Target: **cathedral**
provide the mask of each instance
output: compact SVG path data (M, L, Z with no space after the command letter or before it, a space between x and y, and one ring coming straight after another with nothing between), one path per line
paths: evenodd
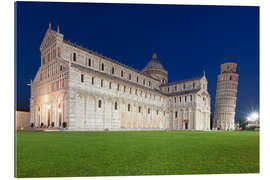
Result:
M87 49L65 40L58 26L57 30L53 30L50 23L49 27L40 46L41 64L31 84L30 111L30 123L32 127L59 128L63 130L87 131L110 130L202 130L210 130L210 96L207 89L207 80L205 74L200 77L174 82L168 82L168 72L163 66L159 58L154 54L143 70L137 70L122 63Z

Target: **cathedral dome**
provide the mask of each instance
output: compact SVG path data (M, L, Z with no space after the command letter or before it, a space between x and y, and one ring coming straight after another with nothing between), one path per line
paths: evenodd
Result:
M143 72L153 77L154 78L159 79L163 84L167 83L168 79L168 73L165 69L161 63L157 58L157 57L156 53L154 53L152 58L145 67L142 71Z
M157 56L155 52L153 55L153 59L148 62L148 63L143 70L143 71L152 70L161 70L166 71L161 63L157 58Z

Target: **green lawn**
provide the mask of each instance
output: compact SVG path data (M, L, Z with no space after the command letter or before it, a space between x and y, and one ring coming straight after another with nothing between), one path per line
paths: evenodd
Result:
M160 175L193 174L234 173L259 173L259 132L240 131L230 132L215 131L211 132L191 131L138 131L116 132L43 132L17 131L17 152L16 171L17 177L57 177L62 176L66 177L71 176L114 176L137 175Z

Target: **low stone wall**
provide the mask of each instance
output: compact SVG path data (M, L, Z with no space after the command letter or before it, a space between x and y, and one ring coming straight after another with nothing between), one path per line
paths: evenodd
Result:
M30 126L30 112L20 111L16 111L16 129L18 130L22 130L26 128L29 128Z

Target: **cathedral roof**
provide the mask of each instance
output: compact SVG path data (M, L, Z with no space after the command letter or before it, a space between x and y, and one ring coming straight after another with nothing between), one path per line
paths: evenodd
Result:
M122 83L123 83L139 88L150 91L154 93L157 93L161 95L168 96L174 96L188 94L196 93L200 91L200 87L199 89L195 89L184 91L177 92L166 94L168 93L164 93L159 90L155 89L151 89L143 86L126 80L113 76L108 75L105 73L100 72L92 69L90 69L78 64L71 63L71 67L73 67L79 69L79 70L95 74L103 77L106 78L118 81Z
M121 63L121 62L118 61L105 56L91 50L85 48L72 42L65 40L63 40L63 42L70 45L80 49L84 51L88 52L92 54L105 59L113 63L115 63L119 65L129 69L145 76L154 80L158 81L160 80L149 75L138 70L126 65Z
M163 87L166 86L164 87L168 86L182 83L190 81L199 80L203 77L193 77L195 78L186 79L174 82L172 82L165 84L160 85L160 87Z
M167 96L177 96L189 94L193 94L198 92L202 89L199 88L198 89L194 89L185 91L181 91L167 94Z
M73 67L82 71L95 74L103 77L106 78L120 82L126 84L139 88L156 93L166 96L166 94L165 94L160 91L156 89L154 89L148 88L139 84L133 83L135 82L128 81L124 79L114 76L109 75L105 73L101 72L88 68L85 67L81 65L77 64L71 63L71 67Z
M156 52L155 54L154 52L152 60L150 60L143 70L144 71L151 70L149 69L153 70L153 69L157 70L161 70L166 71L162 64L161 63L157 58Z

